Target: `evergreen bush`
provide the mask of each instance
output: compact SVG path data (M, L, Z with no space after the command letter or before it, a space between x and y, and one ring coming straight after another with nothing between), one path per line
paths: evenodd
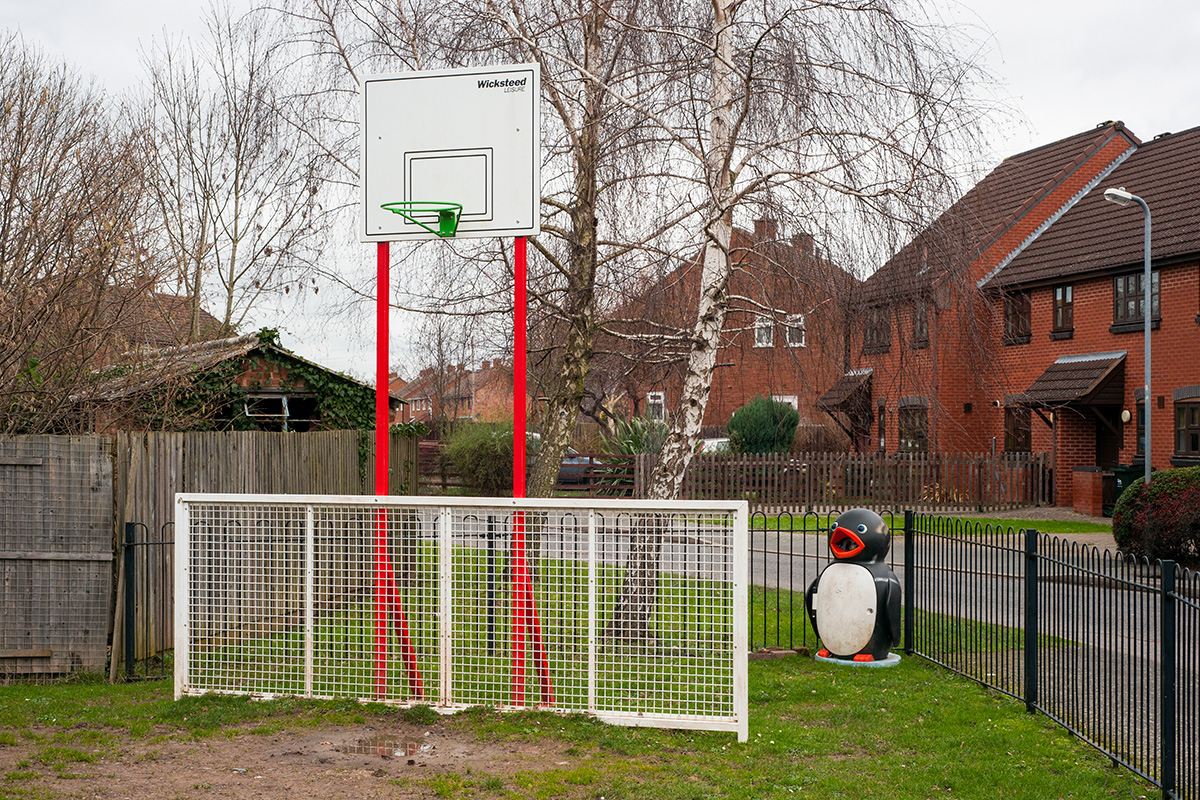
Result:
M642 417L635 417L627 421L619 419L615 420L611 435L601 434L601 448L603 453L620 455L659 454L669 431L666 421Z
M513 426L509 424L471 422L457 427L447 443L446 453L459 472L469 491L478 496L502 496L510 494L512 489Z
M799 421L799 414L790 404L759 396L733 413L728 425L731 450L735 452L749 454L786 453L791 446Z
M1200 466L1155 472L1148 487L1141 478L1132 482L1119 498L1114 510L1113 533L1118 548L1124 553L1156 559L1172 559L1188 565L1200 564Z

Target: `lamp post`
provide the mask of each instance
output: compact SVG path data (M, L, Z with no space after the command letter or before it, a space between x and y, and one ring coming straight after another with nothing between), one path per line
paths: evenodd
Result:
M1148 485L1151 480L1151 330L1152 304L1151 261L1151 216L1147 203L1141 198L1127 191L1123 188L1111 188L1104 190L1104 199L1115 204L1124 207L1135 201L1144 211L1144 284L1143 288L1144 318L1144 428L1145 433L1144 454L1144 483Z

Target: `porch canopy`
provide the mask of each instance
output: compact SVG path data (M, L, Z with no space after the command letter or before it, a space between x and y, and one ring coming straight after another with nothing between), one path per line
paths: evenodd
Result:
M1070 405L1079 406L1121 405L1124 398L1124 367L1127 351L1117 351L1063 356L1054 361L1021 395L1006 397L1006 404L1046 408L1057 408Z
M854 412L870 407L872 368L850 370L839 378L832 387L817 400L817 407L830 413L835 411Z

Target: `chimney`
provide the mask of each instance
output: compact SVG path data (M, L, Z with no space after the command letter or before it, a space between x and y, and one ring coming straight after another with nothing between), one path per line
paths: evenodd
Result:
M808 233L801 233L791 238L793 247L800 249L806 255L812 255L814 246L814 237Z
M776 239L778 232L778 225L777 221L770 219L758 219L754 221L754 230L753 235L756 242L771 241Z

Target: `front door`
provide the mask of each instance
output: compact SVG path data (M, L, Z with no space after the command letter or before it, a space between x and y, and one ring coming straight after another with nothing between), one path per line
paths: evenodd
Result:
M1119 463L1122 443L1120 412L1118 407L1093 407L1097 417L1096 422L1096 465L1104 469L1110 469Z

